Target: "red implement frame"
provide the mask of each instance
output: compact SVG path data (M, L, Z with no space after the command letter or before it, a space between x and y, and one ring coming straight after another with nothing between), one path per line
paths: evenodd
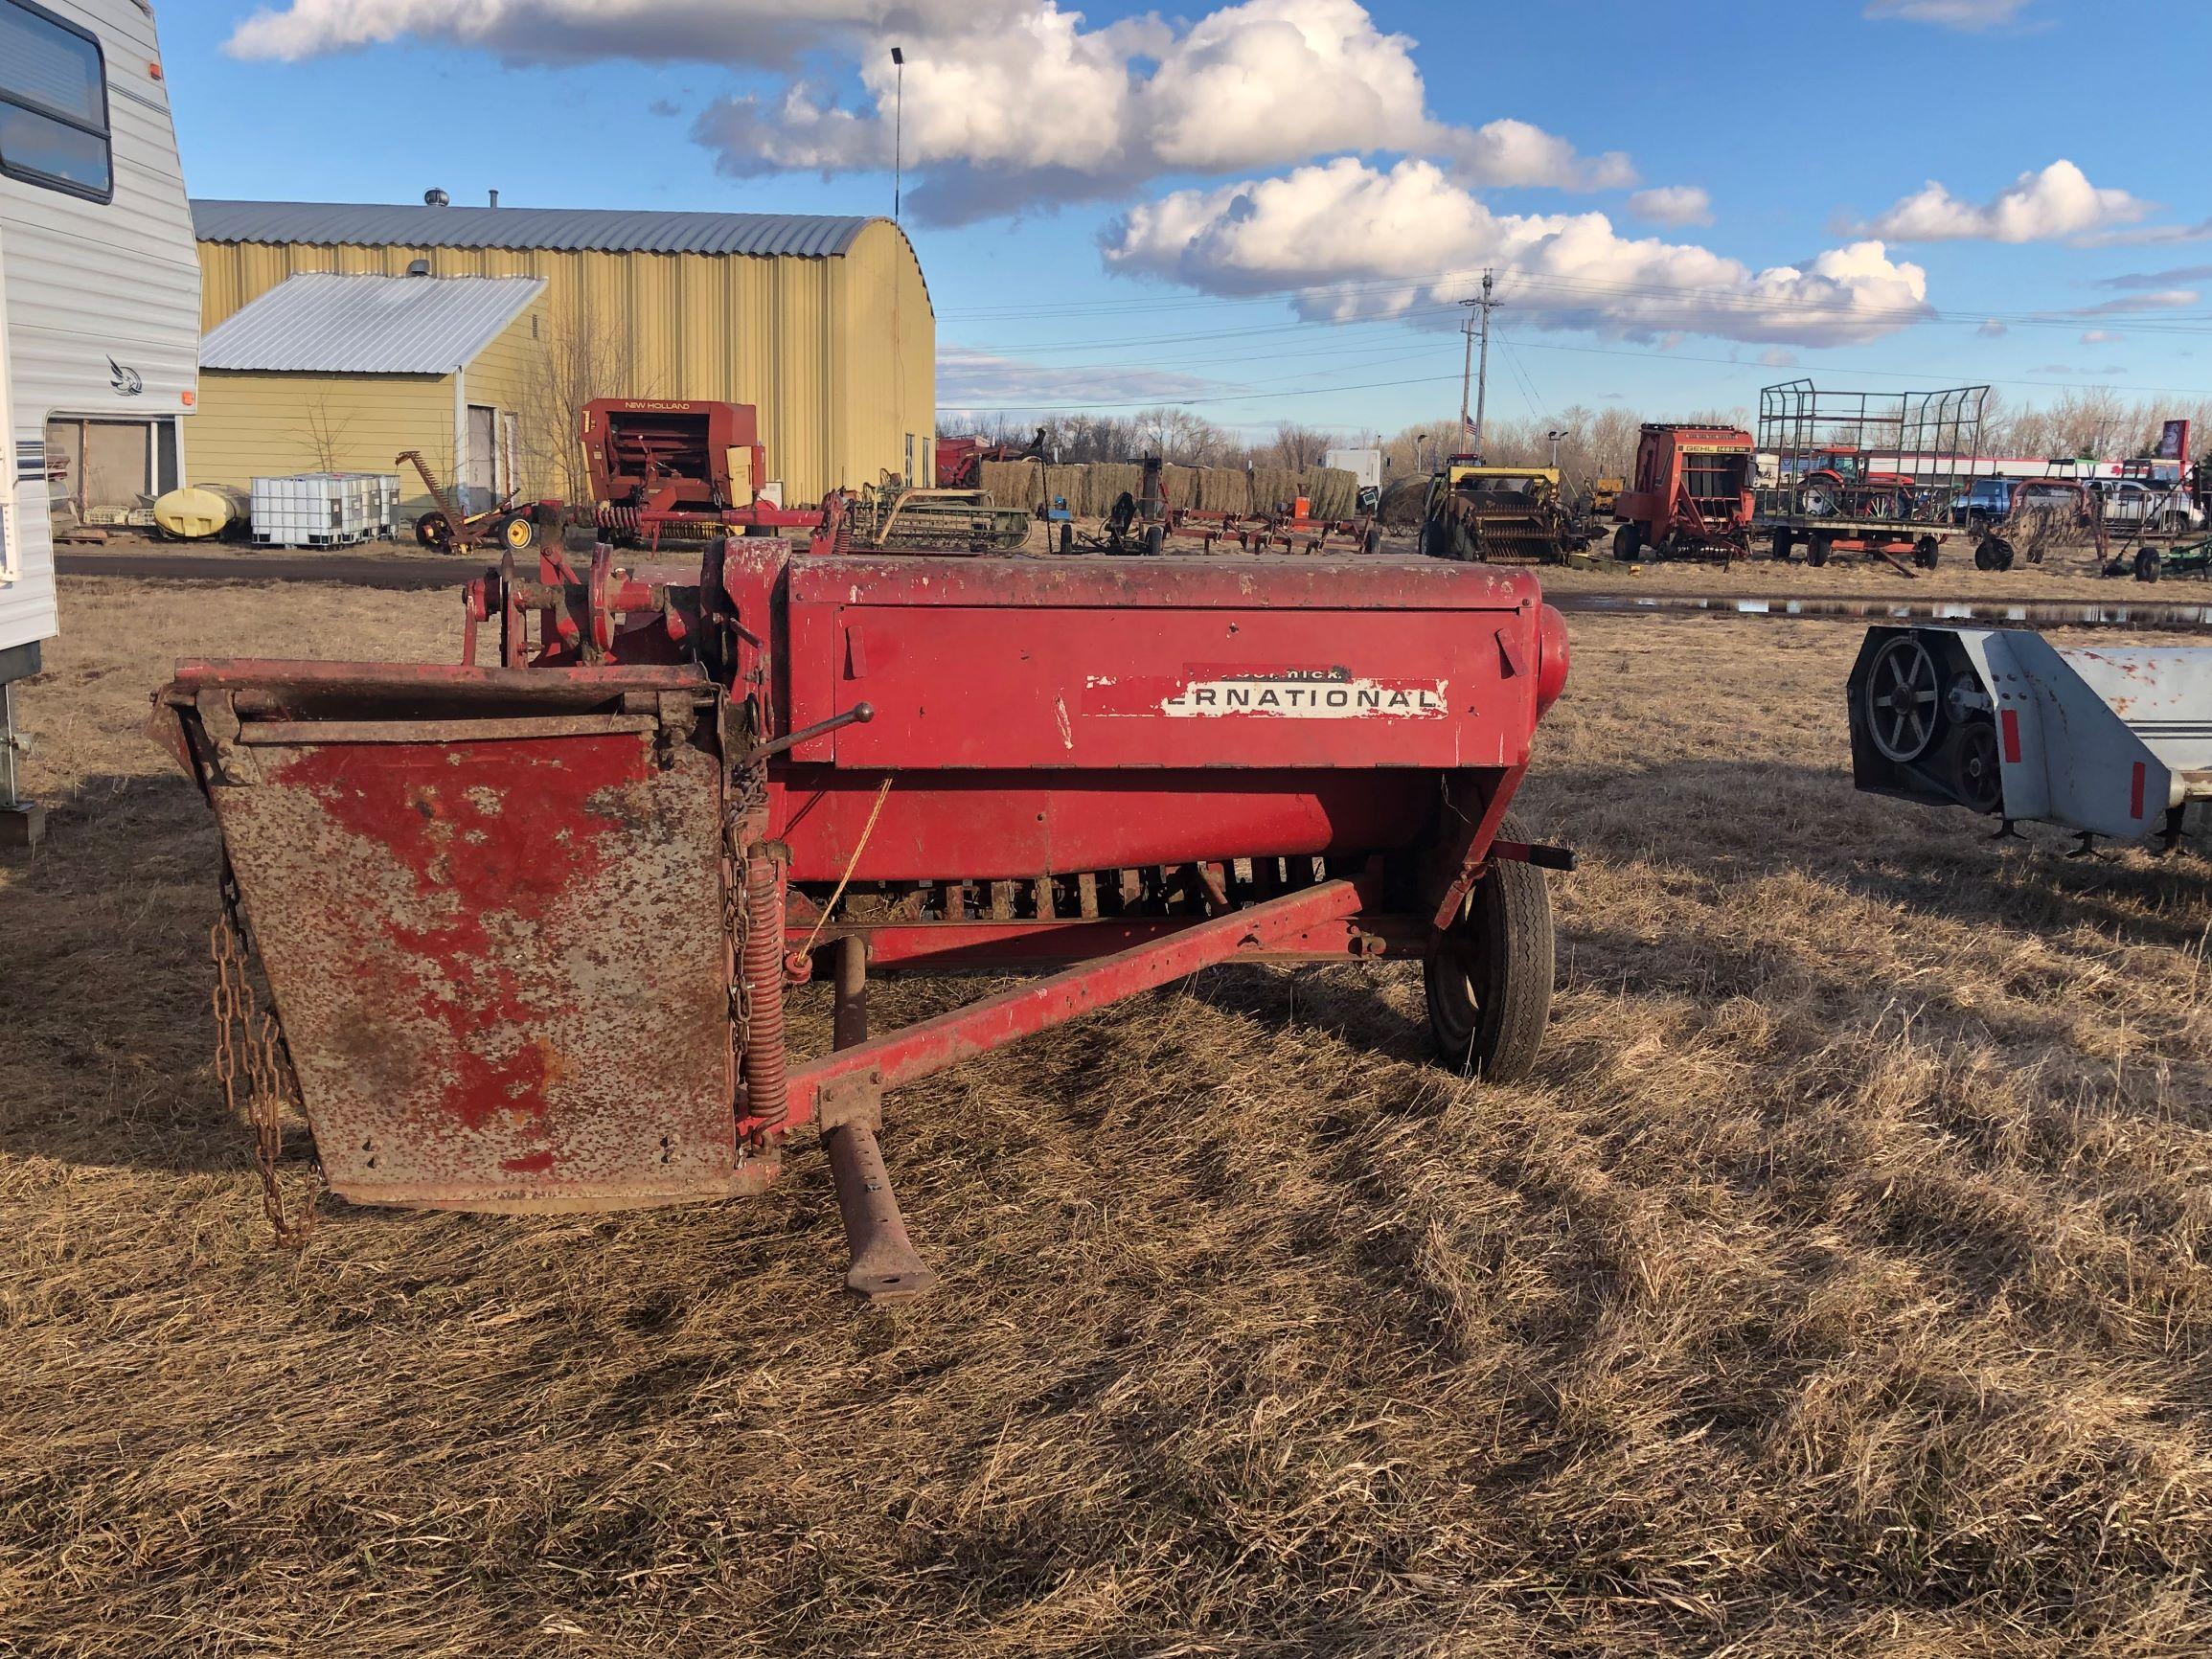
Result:
M212 800L333 1192L354 1201L551 1211L722 1197L768 1180L791 1133L810 1124L828 1138L855 1260L850 1283L870 1294L910 1295L927 1277L906 1240L873 1136L884 1092L1209 965L1234 960L1357 962L1422 953L1458 920L1498 858L1533 858L1498 837L1540 714L1564 685L1564 630L1530 575L1426 559L1146 560L798 554L770 539L712 542L696 569L618 564L604 546L582 573L549 550L527 579L509 564L467 588L467 666L193 661L159 696L152 728ZM867 960L883 968L1062 970L900 1033L865 1034ZM794 1064L781 1034L784 988L819 972L821 952L836 964L838 1050ZM497 663L473 664L490 631Z

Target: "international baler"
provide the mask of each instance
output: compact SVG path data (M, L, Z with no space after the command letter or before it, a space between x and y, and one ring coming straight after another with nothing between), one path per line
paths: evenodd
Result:
M272 1218L288 1230L273 1173L284 1102L304 1111L329 1190L349 1202L509 1212L595 1210L720 1198L762 1189L799 1136L826 1144L854 1256L847 1284L867 1296L911 1295L930 1280L901 1223L876 1137L885 1094L1020 1037L1222 962L1423 962L1434 1045L1447 1064L1498 1080L1533 1063L1552 995L1552 920L1543 873L1571 859L1525 839L1505 815L1569 663L1563 626L1529 574L1410 557L1156 558L853 555L827 533L809 550L765 537L715 540L689 566L621 565L604 544L582 571L549 549L527 577L510 561L468 585L461 664L188 659L157 697L149 728L203 789L222 831L221 1056L251 1094ZM869 972L982 970L1040 976L907 1029L867 1032ZM833 1051L800 1058L785 1043L786 989L821 975L833 981ZM246 963L258 954L275 1009L259 1014Z

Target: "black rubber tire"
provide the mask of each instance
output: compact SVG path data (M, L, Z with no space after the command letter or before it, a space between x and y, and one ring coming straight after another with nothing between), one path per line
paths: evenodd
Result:
M1059 552L1062 554L1072 553L1073 548L1073 531L1072 522L1062 521L1059 529Z
M1929 571L1935 570L1939 567L1941 556L1940 542L1933 536L1922 536L1916 544L1914 561L1919 568Z
M1786 532L1777 531L1772 534L1770 542L1770 557L1774 561L1788 563L1790 558L1793 544L1792 539Z
M1433 935L1423 963L1429 1033L1439 1059L1455 1070L1494 1082L1517 1081L1533 1068L1549 1017L1556 964L1554 919L1543 871L1524 862L1494 860L1468 898L1452 927ZM1508 814L1497 832L1503 840L1526 840L1525 830Z
M1146 527L1143 538L1143 551L1146 556L1155 557L1161 554L1164 540L1164 528L1160 525L1155 523Z
M1805 562L1809 567L1821 568L1827 563L1830 551L1828 537L1824 534L1815 533L1808 538Z
M2000 573L2010 571L2015 564L2016 554L2013 546L2006 538L1996 537L1986 543L1992 550L1993 562L1991 568Z
M1995 556L1990 539L1986 538L1976 543L1973 556L1973 561L1976 569L1982 571L1992 571L1995 567Z
M1370 527L1362 539L1360 549L1363 554L1372 556L1380 553L1381 546L1381 534L1379 527Z
M418 544L440 552L450 552L453 547L454 537L451 524L444 512L432 509L419 516L415 524L415 534Z
M2162 557L2155 549L2145 548L2138 551L2134 558L2133 573L2135 581L2155 584L2162 577Z
M1623 523L1616 532L1612 543L1612 555L1617 562L1633 562L1638 556L1641 548L1641 537L1640 527L1633 523Z
M518 553L527 551L536 546L537 538L537 528L534 520L525 514L515 513L503 516L495 526L495 541L501 546Z

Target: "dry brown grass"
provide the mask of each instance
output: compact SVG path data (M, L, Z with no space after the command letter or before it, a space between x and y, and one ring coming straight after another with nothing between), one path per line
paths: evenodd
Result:
M1424 1062L1410 972L1219 970L904 1094L886 1144L916 1232L946 1287L912 1310L848 1306L826 1172L810 1153L767 1198L679 1212L547 1221L331 1211L302 1260L268 1248L242 1134L220 1118L206 1055L213 836L195 798L129 730L177 650L447 655L456 607L445 597L72 582L49 674L26 695L54 843L0 875L11 958L0 1007L0 1652L205 1654L632 1654L2153 1655L2212 1647L2212 1312L2205 1263L2212 1142L2206 866L2065 862L2053 836L1998 848L1972 821L1852 793L1837 693L1859 630L1799 622L1578 620L1576 681L1545 729L1530 815L1587 859L1559 883L1563 986L1545 1058L1525 1087L1470 1087ZM938 1006L967 988L885 982L883 1019ZM800 1041L826 1039L826 1007L801 995Z

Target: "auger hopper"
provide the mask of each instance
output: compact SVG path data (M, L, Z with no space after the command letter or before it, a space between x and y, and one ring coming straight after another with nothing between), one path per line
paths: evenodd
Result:
M771 1180L794 1137L822 1137L836 1175L859 1291L906 1295L929 1277L906 1242L875 1140L885 1094L988 1050L1215 963L1424 961L1435 1045L1448 1064L1505 1079L1532 1064L1551 994L1551 920L1541 870L1567 855L1522 840L1504 817L1567 666L1563 630L1530 576L1420 558L1158 559L855 556L756 539L713 542L693 566L618 568L604 546L582 573L550 551L528 579L509 565L468 586L467 662L452 665L187 661L158 697L151 728L201 785L221 826L227 905L263 966L276 1015L257 1093L296 1093L330 1189L348 1201L506 1211L589 1209L721 1198ZM1040 977L912 1028L869 1035L864 987L869 969L1032 971ZM784 993L817 974L834 981L836 1048L800 1058L784 1042Z

